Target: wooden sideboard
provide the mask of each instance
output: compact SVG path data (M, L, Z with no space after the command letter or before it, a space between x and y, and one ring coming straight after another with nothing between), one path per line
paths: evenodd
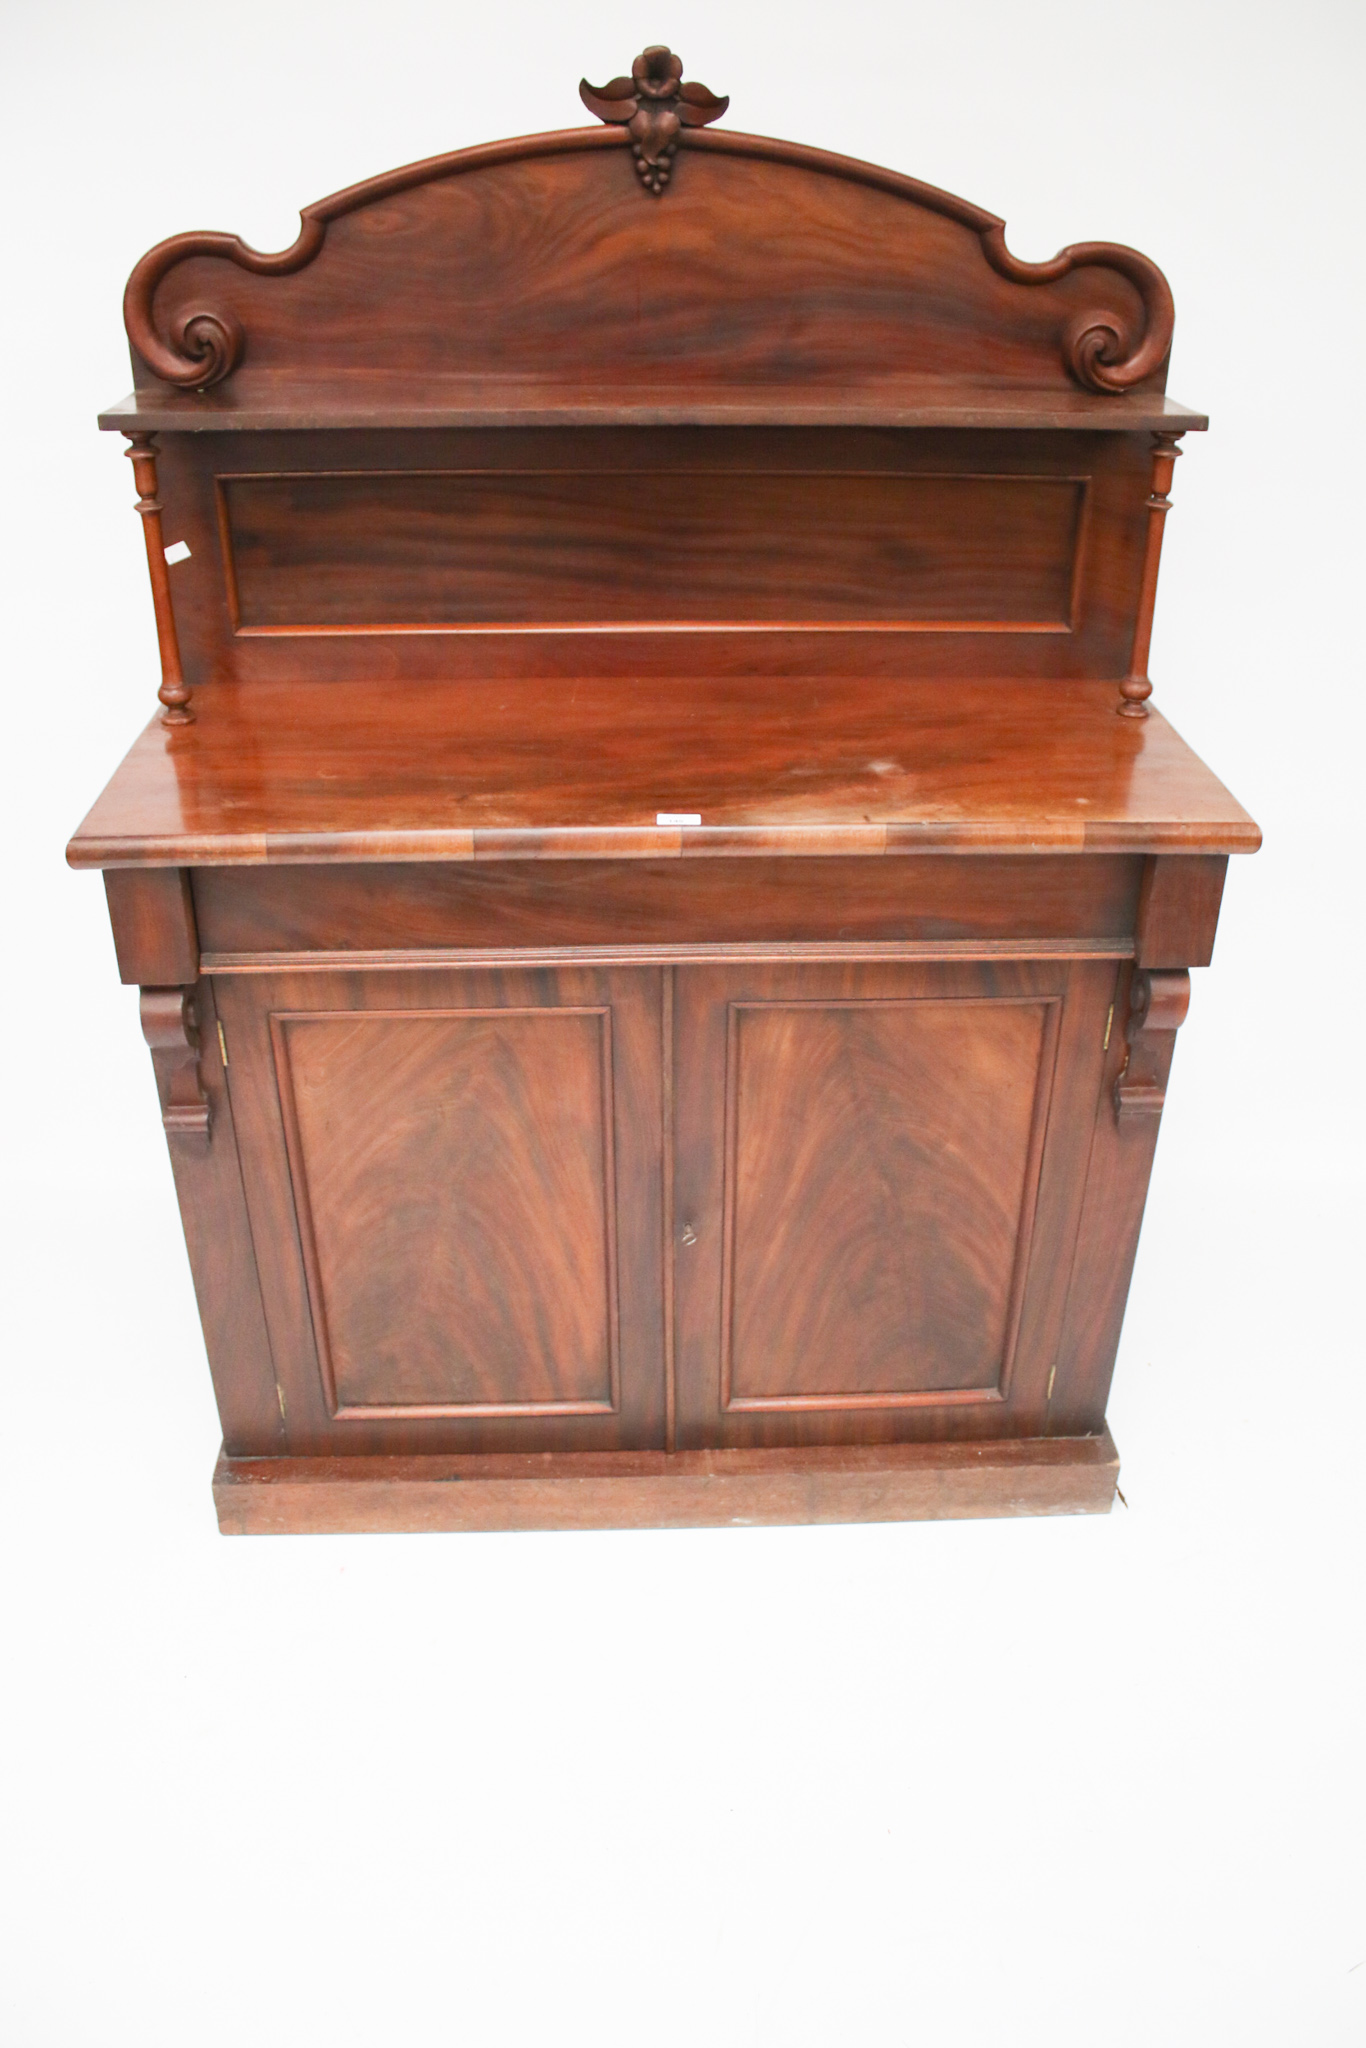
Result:
M295 245L266 257L224 233L176 236L138 263L124 299L136 389L100 420L129 438L163 665L160 708L71 842L71 863L104 871L121 978L138 985L224 1433L214 1497L228 1532L747 1523L1106 1510L1119 1468L1104 1413L1177 1029L1213 944L1228 855L1256 849L1258 829L1151 705L1147 647L1178 440L1208 422L1164 393L1173 304L1161 272L1132 249L1087 243L1036 266L1012 257L996 216L889 170L712 125L727 106L659 48L583 100L600 125L471 148L387 174L306 209Z

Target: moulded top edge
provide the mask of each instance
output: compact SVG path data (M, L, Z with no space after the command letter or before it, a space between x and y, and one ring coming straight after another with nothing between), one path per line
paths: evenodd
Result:
M134 391L98 416L101 430L131 432L210 432L439 429L502 427L796 426L1094 431L1204 431L1209 417L1160 392L1098 397L1081 392L901 385L827 388L816 385L689 389L593 389L457 380L372 384L360 376L322 380L283 376L243 394Z

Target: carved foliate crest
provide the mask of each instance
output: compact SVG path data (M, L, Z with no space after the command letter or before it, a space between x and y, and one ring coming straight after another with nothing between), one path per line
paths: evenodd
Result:
M630 77L616 77L601 89L591 86L586 79L580 81L580 96L588 110L604 122L627 127L637 171L648 191L661 197L671 175L671 165L684 126L706 126L726 111L730 99L712 94L706 86L682 80L682 60L665 46L650 46L634 60Z

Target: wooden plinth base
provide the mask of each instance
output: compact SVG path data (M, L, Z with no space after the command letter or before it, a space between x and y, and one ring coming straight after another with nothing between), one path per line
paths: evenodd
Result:
M456 1531L778 1525L1109 1512L1120 1466L1109 1429L1097 1437L871 1447L464 1457L219 1458L212 1485L221 1529L226 1534Z

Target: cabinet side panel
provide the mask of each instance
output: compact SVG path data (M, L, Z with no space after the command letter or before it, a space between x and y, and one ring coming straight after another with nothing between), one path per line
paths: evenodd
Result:
M1127 1046L1118 1021L1127 1011L1129 970L1120 973L1113 1028L1094 1119L1080 1224L1058 1351L1055 1385L1045 1427L1048 1434L1058 1436L1093 1433L1102 1428L1137 1250L1160 1124L1156 1115L1121 1121L1116 1115L1113 1088L1124 1066ZM1173 1053L1170 1038L1157 1057L1156 1080L1164 1088Z
M107 870L103 876L121 982L127 984L162 987L185 985L195 980L199 972L199 950L189 870L177 868L135 870Z
M172 1133L167 1142L226 1451L231 1457L276 1454L284 1448L282 1416L244 1189L236 1133L222 1059L212 981L204 980L196 988L195 999L201 1022L200 1081L210 1105L211 1142Z
M1227 856L1152 856L1146 861L1138 909L1137 932L1137 961L1143 968L1186 968L1210 964L1228 864Z

